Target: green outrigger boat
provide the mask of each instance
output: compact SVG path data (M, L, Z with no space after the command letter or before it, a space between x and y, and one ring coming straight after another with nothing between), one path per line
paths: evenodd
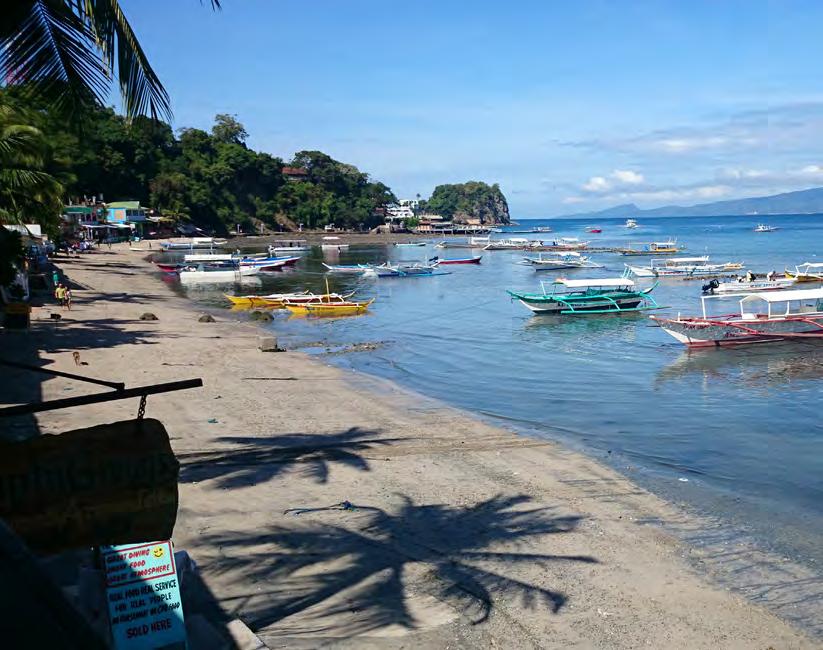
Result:
M571 280L560 278L553 282L551 291L547 291L545 283L541 283L543 293L525 293L509 291L511 298L516 299L533 312L542 314L583 315L653 310L661 308L650 294L657 284L642 290L637 289L633 280L626 277L616 278Z

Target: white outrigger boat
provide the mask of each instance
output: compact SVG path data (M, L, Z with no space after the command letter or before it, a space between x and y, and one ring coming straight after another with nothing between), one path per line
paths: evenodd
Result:
M188 250L221 247L227 244L228 240L223 238L203 237L194 237L187 240L184 239L171 241L161 242L160 246L164 251L181 250Z
M683 246L678 246L676 238L670 238L664 241L656 241L643 244L630 244L626 247L617 249L618 253L625 256L667 255L672 254L676 254L686 248Z
M544 243L541 241L524 238L509 238L490 241L484 248L484 250L521 250L540 247Z
M770 232L774 232L780 229L777 227L765 224L759 224L754 228L754 232L759 233Z
M574 237L565 237L547 242L539 242L539 247L543 249L558 250L568 251L575 250L582 250L586 248L590 242L588 241L582 241L578 238Z
M709 262L709 255L699 257L685 257L652 259L649 266L638 266L626 264L626 268L634 275L638 277L687 277L717 274L742 269L744 264L736 262L730 262L715 264Z
M546 254L540 253L537 258L531 257L524 257L520 264L534 266L536 271L555 270L582 268L603 268L603 265L592 261L587 257L573 251L568 251L561 254L556 253L552 254Z
M302 254L311 250L311 246L308 245L307 240L278 240L273 242L268 247L268 252L270 256L275 256L279 253L285 253L292 255Z
M631 218L627 219L624 225L625 227L630 229L634 229L638 228L638 224L636 220Z
M373 266L369 264L339 265L330 265L323 262L323 265L329 273L362 275L371 271Z
M788 340L804 340L823 339L823 288L756 293L744 295L739 302L739 314L711 316L707 312L707 302L727 296L705 296L701 298L703 316L667 318L651 316L659 326L678 341L690 347L714 347ZM760 304L761 311L753 311ZM761 312L763 304L766 308L765 313Z
M200 264L189 267L185 267L178 272L181 283L206 282L220 283L231 282L236 282L248 278L257 276L260 271L260 267L213 267L203 264Z
M435 245L435 247L443 249L448 248L481 248L485 249L491 242L490 236L471 236L464 240L444 240Z
M747 281L742 276L736 280L730 280L722 283L714 279L702 287L703 293L707 295L728 295L752 293L759 293L769 291L777 291L791 288L797 281L793 278L772 278L758 279Z

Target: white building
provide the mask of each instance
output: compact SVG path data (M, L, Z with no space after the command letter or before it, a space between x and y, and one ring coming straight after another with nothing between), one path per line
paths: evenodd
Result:
M387 214L386 219L386 223L399 222L415 217L415 213L419 206L419 201L415 199L400 199L396 205L387 206L386 211Z

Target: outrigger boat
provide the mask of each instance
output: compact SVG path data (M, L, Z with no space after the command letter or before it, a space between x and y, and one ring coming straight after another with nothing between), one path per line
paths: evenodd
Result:
M630 229L634 229L638 228L638 224L636 220L631 218L627 219L624 225L625 227Z
M436 262L437 265L469 264L480 264L481 262L482 256L475 256L463 258L440 258L436 256L429 261L432 262Z
M427 275L432 275L437 269L440 261L434 261L428 264L419 262L391 264L391 262L387 262L381 265L372 265L371 270L381 277L397 277Z
M542 241L526 239L527 238L509 238L490 241L484 248L484 250L520 250L538 247L542 245Z
M464 240L444 240L435 245L436 248L484 248L490 244L491 242L490 236L472 236Z
M306 240L277 240L268 246L268 252L270 256L276 256L277 253L288 253L289 255L300 254L310 251L311 249Z
M589 233L593 233L598 234L602 233L602 228L601 228L597 226L588 226L584 229Z
M778 227L772 226L765 224L759 224L754 228L754 232L760 233L767 232L774 232L780 229Z
M224 246L228 241L228 239L208 237L195 237L187 240L167 241L160 244L161 248L166 251L175 250L189 250L207 248L212 248Z
M422 247L426 246L426 242L397 242L393 244L396 247Z
M271 294L263 296L257 295L235 296L223 294L235 307L284 308L285 304L299 304L329 302L345 302L354 295L354 292L343 294L332 293L328 294L312 294L306 291L298 293L291 293Z
M568 251L561 255L557 254L545 255L541 253L537 258L531 257L524 257L520 264L535 266L535 271L557 270L579 268L603 268L603 265L592 261L587 257L573 251Z
M707 315L707 301L725 297L721 296L705 296L701 298L703 316L669 318L651 317L665 331L680 342L690 347L714 347L788 340L806 340L823 339L823 288L759 293L744 295L739 302L739 314L713 316ZM766 306L766 313L753 311L758 303Z
M296 315L321 316L334 316L332 317L357 315L365 313L374 301L374 298L364 302L349 302L345 301L337 302L324 302L300 304L296 304L289 302L285 303L285 308Z
M789 270L785 270L786 277L793 278L798 282L823 282L823 263L811 263L807 262L800 265L795 266L795 272L790 272Z
M657 284L647 289L637 290L634 281L626 277L615 278L574 280L560 278L554 281L551 292L547 291L545 283L540 282L543 293L525 293L509 291L511 298L516 299L533 312L541 314L581 315L643 311L660 308L650 294Z
M564 237L548 242L540 242L537 247L543 250L554 250L563 251L582 250L586 248L590 242L586 241L582 241L578 238L574 237Z
M637 277L686 277L712 275L742 269L744 264L736 262L729 262L718 264L710 264L708 255L699 257L687 257L652 259L649 267L636 266L625 264L626 268Z
M212 267L202 264L194 266L186 267L179 271L179 278L182 283L205 282L223 283L228 282L235 282L249 277L256 276L260 270L258 267Z
M369 264L341 265L330 265L323 262L323 266L331 273L348 274L362 275L371 271L373 266Z
M634 245L630 244L628 247L616 249L620 254L626 256L662 255L671 254L676 254L686 248L682 246L677 246L677 239L669 239L665 241L651 242L647 244L638 244Z
M747 281L741 277L740 279L727 281L722 283L714 279L702 287L703 293L707 295L721 295L755 293L770 291L784 290L791 287L797 281L792 278L779 278L755 280Z

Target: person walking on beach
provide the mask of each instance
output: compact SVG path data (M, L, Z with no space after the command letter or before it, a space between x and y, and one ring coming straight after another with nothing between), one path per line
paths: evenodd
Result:
M58 283L55 292L55 296L60 306L65 306L66 302L66 289L62 283Z
M58 270L55 268L52 275L53 285L56 288L59 283L60 279L60 275Z
M70 287L67 284L64 288L64 301L66 306L69 311L71 310L72 296Z

